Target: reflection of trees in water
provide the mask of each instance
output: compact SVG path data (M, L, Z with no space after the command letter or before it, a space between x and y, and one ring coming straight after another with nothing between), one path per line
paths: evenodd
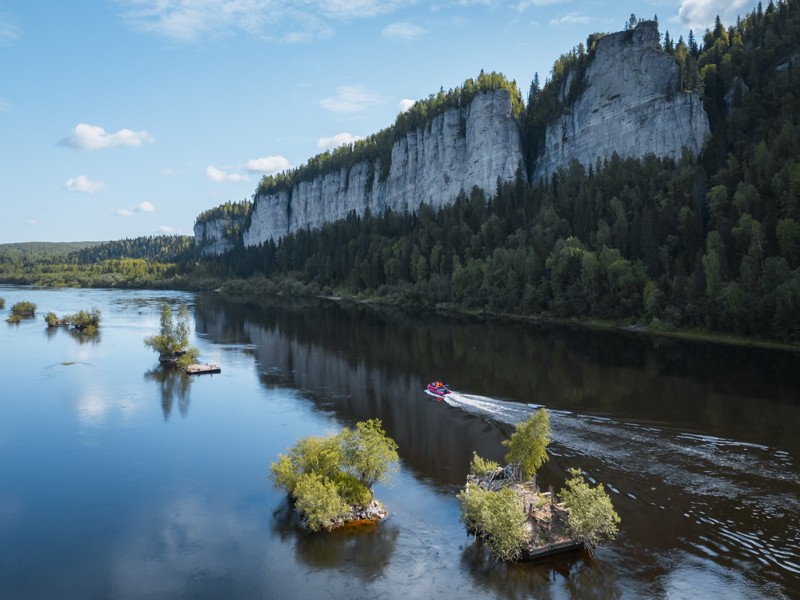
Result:
M563 597L578 598L619 598L622 594L617 582L609 571L596 563L586 551L580 552L567 556L559 556L535 562L504 563L495 558L477 540L465 545L462 552L461 561L477 586L489 595L496 597L511 598L540 598Z
M175 400L177 399L179 412L183 418L188 412L190 397L189 393L190 389L191 377L181 370L159 366L147 371L143 376L147 380L156 382L161 396L161 403L165 421L169 418Z
M314 569L345 569L348 574L354 575L364 581L371 581L382 575L394 552L399 530L387 522L372 524L342 527L329 532L312 533L303 528L301 520L286 498L273 513L271 528L280 538L283 543L293 538L297 557L306 565Z
M98 344L101 340L101 334L99 331L93 335L88 335L80 332L80 331L63 326L57 327L45 327L44 331L48 340L52 339L57 335L59 335L59 331L63 330L75 341L82 345L87 344Z

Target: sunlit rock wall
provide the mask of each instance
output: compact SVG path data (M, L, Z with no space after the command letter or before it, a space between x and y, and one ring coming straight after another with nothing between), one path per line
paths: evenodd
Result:
M681 91L679 69L673 58L659 48L658 24L654 21L642 22L634 29L605 36L598 41L594 57L585 74L584 89L577 101L546 129L544 149L537 158L531 173L532 182L550 177L560 167L575 159L587 167L609 158L615 152L621 157L642 157L651 153L659 157L680 158L683 147L697 155L710 133L709 123L699 93ZM568 77L561 95L562 100L568 96L570 86L577 83Z

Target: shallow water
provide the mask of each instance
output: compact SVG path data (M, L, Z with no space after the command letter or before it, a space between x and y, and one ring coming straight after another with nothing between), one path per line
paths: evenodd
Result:
M798 354L650 339L627 333L613 334L376 311L327 303L291 304L266 307L228 303L217 296L148 291L38 290L0 286L7 308L20 299L37 302L40 317L12 326L0 321L0 598L167 598L367 598L425 597L672 598L716 597L722 589L729 598L797 597L800 593L800 419ZM463 484L472 451L499 461L512 426L542 405L550 410L553 439L539 485L560 487L569 468L580 467L591 480L604 482L622 521L620 536L593 556L581 555L540 565L497 565L475 546L459 522L455 494ZM267 480L269 463L300 437L334 431L377 416L400 447L401 467L393 485L375 488L392 516L378 527L313 536L300 530L282 495ZM194 318L194 337L205 361L221 365L222 374L191 378L162 373L142 339L157 332L161 303L188 302ZM100 339L88 342L63 331L48 332L40 316L51 310L61 314L97 307L103 315ZM421 392L426 382L446 380L457 392L439 403Z

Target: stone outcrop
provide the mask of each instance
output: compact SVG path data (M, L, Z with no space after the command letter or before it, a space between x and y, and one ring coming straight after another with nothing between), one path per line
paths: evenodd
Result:
M506 89L478 93L467 107L449 109L431 119L426 126L403 135L393 145L388 176L382 180L378 175L381 171L380 163L357 162L350 170L340 169L323 174L310 181L301 181L289 190L255 197L251 226L243 234L244 246L254 246L304 228L315 229L326 223L344 218L352 211L362 215L367 208L378 214L387 209L406 211L417 209L423 202L436 208L453 202L462 190L468 192L475 186L494 193L498 181L514 180L518 169L524 168L520 129L512 114L511 95Z
M593 56L581 82L568 76L561 93L562 101L568 97L570 85L583 85L583 91L573 105L568 107L562 116L547 126L544 146L531 170L532 183L548 178L560 167L576 159L587 168L611 157L615 151L620 157L643 157L649 153L661 157L680 158L683 147L697 155L710 132L709 123L699 93L681 91L679 70L674 58L659 49L659 36L657 23L653 21L641 22L635 29L607 35L598 40Z
M422 202L437 208L452 203L461 191L468 193L475 185L491 196L498 182L513 181L519 171L534 183L550 177L557 169L577 160L587 168L614 155L640 158L650 154L660 157L680 158L684 148L697 155L711 131L699 92L682 92L679 69L673 57L660 50L657 22L641 22L636 28L600 37L583 73L570 72L559 94L563 104L567 98L578 98L546 127L544 143L525 174L523 141L519 125L512 115L511 93L503 89L481 92L466 106L448 109L433 118L424 126L398 137L392 148L388 175L382 176L380 160L358 162L349 168L336 168L295 184L290 189L255 196L249 226L240 233L245 246L255 246L303 229L313 229L346 217L352 211L361 216L367 209L378 215L388 208L398 212L416 210ZM229 251L242 223L218 217L195 225L196 244L207 254ZM571 86L580 85L581 94L570 93Z
M234 236L233 231L238 230L242 223L242 219L233 219L229 217L218 217L201 222L196 222L193 229L194 234L195 246L200 248L203 254L221 254L233 248L234 246Z

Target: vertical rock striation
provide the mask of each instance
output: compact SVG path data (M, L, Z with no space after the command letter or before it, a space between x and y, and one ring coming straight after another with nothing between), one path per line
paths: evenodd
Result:
M570 85L583 85L583 91L572 106L567 107L563 115L547 126L544 145L531 170L532 183L549 178L559 168L576 159L587 167L609 158L616 152L621 157L643 157L649 153L661 157L680 158L683 147L697 155L711 131L699 92L682 92L679 68L672 57L659 49L658 23L651 21L641 22L635 29L607 35L598 40L593 58L586 70L583 81L577 82L569 76L561 92L562 101L568 97Z
M519 125L513 117L511 95L506 89L478 93L467 107L449 109L431 119L426 126L403 135L393 144L388 177L380 179L381 166L379 161L358 163L348 170L340 169L323 174L309 181L300 181L289 190L255 197L251 225L243 234L244 246L254 246L304 228L312 229L345 217L353 210L360 215L367 209L377 214L387 209L398 211L414 210L423 202L436 208L453 202L461 191L469 192L474 186L493 192L498 182L514 180L518 169L523 168L523 157Z

